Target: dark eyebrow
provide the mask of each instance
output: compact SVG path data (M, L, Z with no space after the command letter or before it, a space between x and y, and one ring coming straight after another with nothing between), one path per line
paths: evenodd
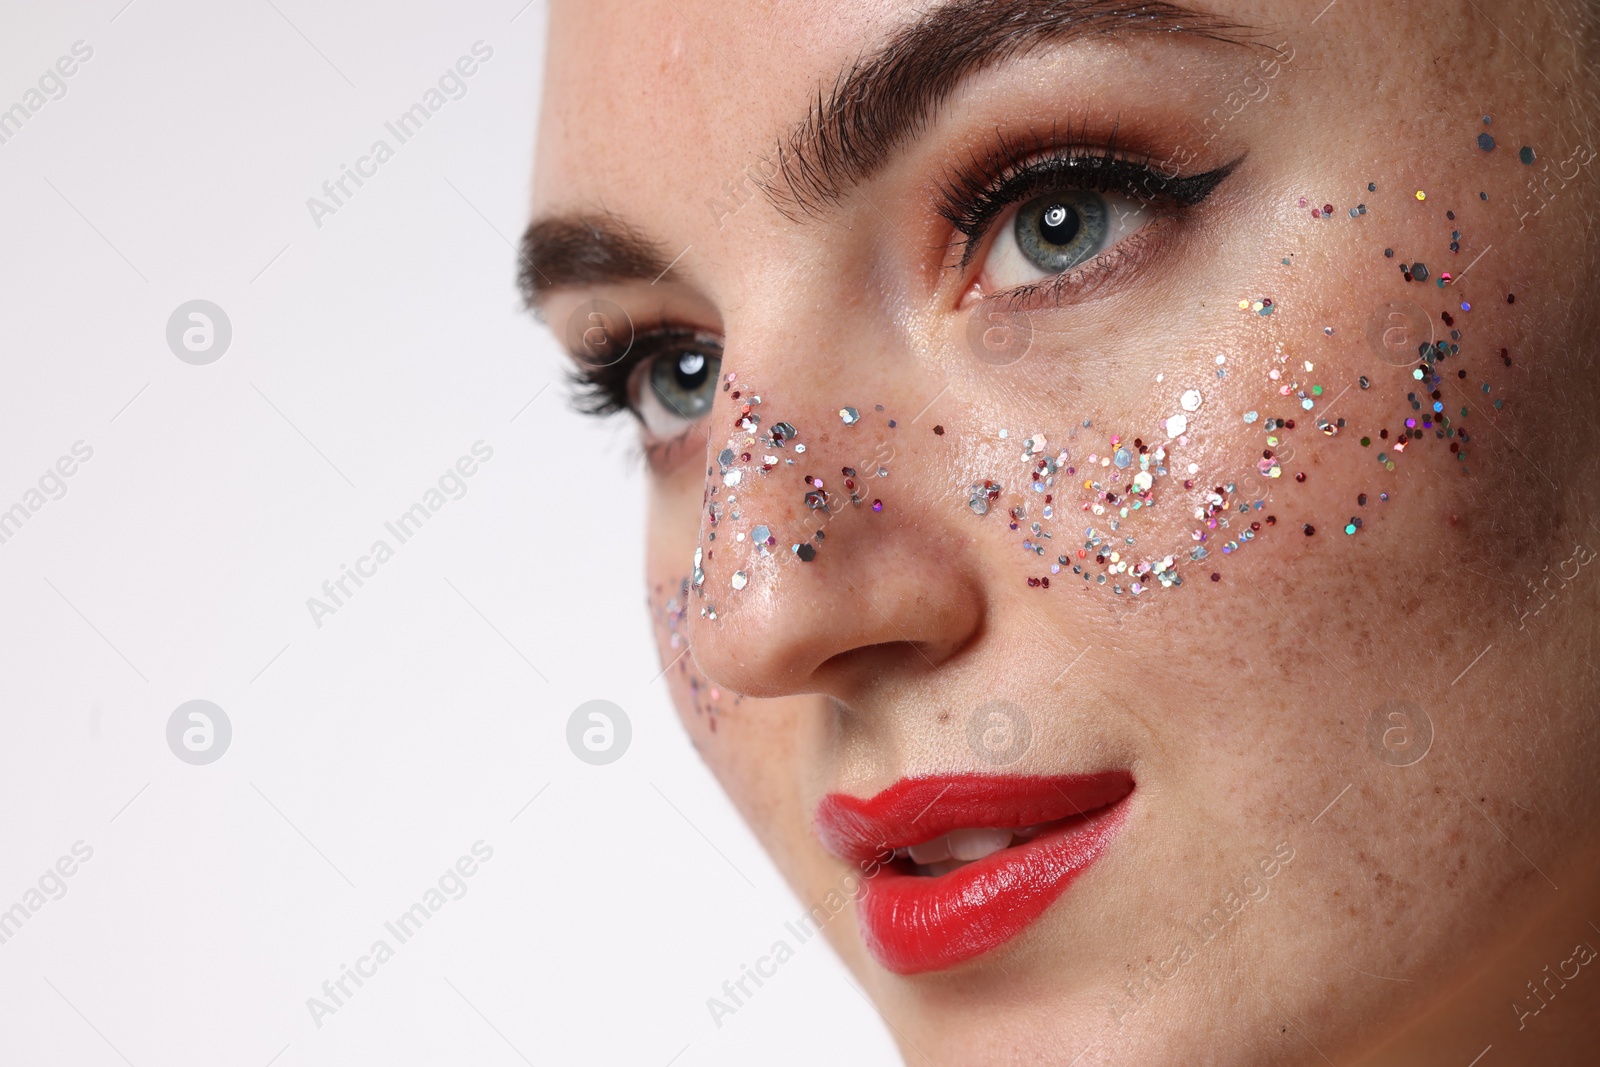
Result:
M779 145L776 174L758 184L767 198L790 219L813 213L838 202L849 189L874 173L898 147L918 136L962 81L984 69L1043 46L1094 35L1171 34L1241 46L1253 45L1251 28L1173 3L1124 0L951 0L894 32L884 43L840 73L830 94L820 92L807 117ZM662 248L615 213L601 212L535 219L527 228L520 245L518 280L527 307L537 310L545 294L564 287L660 279L672 265Z
M1172 3L1119 0L954 0L896 31L886 42L841 72L826 97L820 89L808 116L778 147L778 173L761 185L769 200L788 217L814 213L841 200L849 189L872 175L896 149L919 134L962 82L979 71L1043 46L1094 35L1171 34L1241 46L1253 44L1251 28Z
M658 281L671 265L658 246L619 217L608 213L553 217L531 222L523 235L519 252L518 282L527 307L536 309L545 293L563 287L636 280Z

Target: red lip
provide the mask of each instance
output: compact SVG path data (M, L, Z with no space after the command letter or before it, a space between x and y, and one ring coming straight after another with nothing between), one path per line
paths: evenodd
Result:
M822 844L834 855L857 864L868 877L858 911L865 945L882 966L903 976L943 969L980 956L1014 937L1042 916L1074 879L1098 859L1121 824L1135 781L1125 770L1086 775L1010 777L971 774L903 779L869 799L830 793L819 806L816 821ZM1019 828L1065 820L1033 837L937 877L918 876L887 860L890 850L921 844L960 828Z

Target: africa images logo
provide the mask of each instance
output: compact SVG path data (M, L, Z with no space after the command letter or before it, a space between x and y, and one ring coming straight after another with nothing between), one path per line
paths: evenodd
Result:
M381 166L394 158L398 146L403 146L422 130L424 125L450 101L463 99L468 93L468 81L495 55L492 47L481 39L471 44L471 56L463 55L437 79L436 86L427 88L419 102L412 104L384 127L395 143L381 137L373 142L367 153L357 158L353 166L341 164L339 175L323 182L322 197L312 196L305 203L316 228L322 228L324 218L338 213L369 179L376 177Z

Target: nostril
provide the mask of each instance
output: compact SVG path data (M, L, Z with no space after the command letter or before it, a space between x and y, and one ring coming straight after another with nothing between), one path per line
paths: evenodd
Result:
M903 639L877 643L849 649L831 656L815 669L818 678L833 681L844 679L881 679L912 671L935 669L949 657L945 649L932 642Z

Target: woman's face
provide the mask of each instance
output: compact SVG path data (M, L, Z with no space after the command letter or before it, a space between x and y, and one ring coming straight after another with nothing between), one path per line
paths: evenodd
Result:
M1590 301L1596 141L1587 18L1576 3L1214 2L1201 14L1170 4L1044 1L575 0L554 4L525 279L602 406L635 410L649 461L648 596L675 702L695 744L917 1063L1416 1063L1561 1062L1599 1015L1598 784L1592 649L1600 602Z

